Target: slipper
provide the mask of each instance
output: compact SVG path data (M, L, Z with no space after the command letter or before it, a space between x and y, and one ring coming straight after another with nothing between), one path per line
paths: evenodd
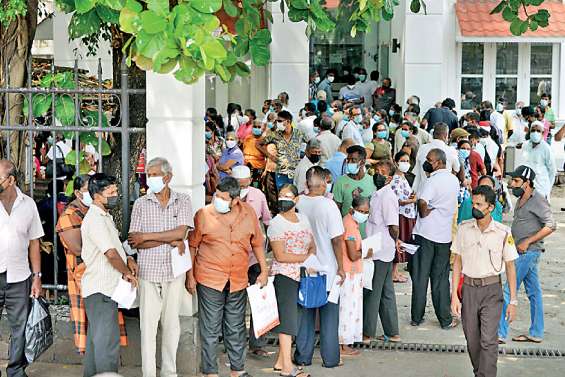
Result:
M280 372L283 370L280 368L273 367L273 371L276 372ZM295 368L301 371L305 370L304 369L304 367L302 366L295 366Z
M360 351L356 349L342 350L340 348L340 355L345 356L356 356L360 355L361 352Z
M398 277L400 278L393 279L393 283L405 283L409 280L406 277L402 276Z
M498 344L502 345L506 344L506 341L504 339L500 338L498 338Z
M367 338L363 338L362 343L362 344L369 345L371 344L374 339L375 338L369 337Z
M279 376L284 377L310 377L310 374L304 372L303 370L296 367L294 367L291 372L290 374L284 374L280 373Z
M512 338L512 341L519 342L526 342L541 343L542 341L542 339L537 338L522 334L522 335L517 336Z
M400 337L390 337L383 335L381 335L376 338L376 339L380 341L387 342L396 343L400 343L401 341Z

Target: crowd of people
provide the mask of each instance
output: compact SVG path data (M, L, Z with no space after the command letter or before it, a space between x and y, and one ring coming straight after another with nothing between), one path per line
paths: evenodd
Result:
M497 346L507 341L508 325L516 315L517 290L523 282L530 302L532 325L528 333L514 337L514 341L539 342L543 340L543 305L538 266L545 239L556 228L549 205L550 193L557 171L549 144L551 123L543 117L551 109L548 101L531 107L518 103L515 111L505 110L505 101L481 103L480 107L458 118L453 100L448 98L421 115L419 96L410 96L404 106L396 102L396 92L386 77L379 86L377 73L358 68L334 100L332 70L321 81L317 72L311 74L310 99L296 115L289 108L289 95L284 92L275 99L266 100L260 112L230 102L225 118L214 108L207 109L205 118L206 206L193 213L191 198L170 188L174 169L165 157L154 158L146 164L147 194L134 202L128 239L124 245L109 212L120 202L117 179L102 173L75 176L73 197L55 225L66 254L70 304L77 351L84 353L84 376L118 371L120 345L128 344L122 314L110 296L121 278L139 289L142 368L144 377L156 376L156 339L159 323L162 331L161 376L176 376L176 358L180 332L179 316L181 295L197 293L202 374L218 376L217 346L223 340L232 376L250 376L245 370L246 351L268 359L264 336L254 337L253 318L246 329L247 287L251 284L267 285L268 277L273 275L280 322L272 331L279 337L279 350L272 367L283 376L309 376L304 368L312 364L316 330L319 334L323 367L332 368L343 365L343 356L360 354L353 344L376 341L401 342L395 286L412 280L411 325L417 327L424 323L428 284L439 327L448 330L458 326L461 318L475 376L496 376ZM29 310L22 292L40 295L41 273L37 240L44 236L28 197L17 188L15 165L5 159L0 162L0 199L5 207L0 216L16 223L9 243L0 245L0 287L4 298L18 303L6 306L12 329L9 371L24 369L21 314ZM310 274L324 274L327 292L339 285L339 300L312 309L298 305L301 279ZM522 164L510 173L511 183L505 184L505 147L513 143L523 149ZM172 248L191 255L193 267L184 275L174 277L170 253ZM379 244L363 252L363 241L380 234ZM511 229L500 221L514 208ZM398 266L407 262L407 277ZM318 270L305 262L315 258ZM367 282L365 268L374 271ZM383 334L376 333L380 318ZM518 200L513 207L509 192Z

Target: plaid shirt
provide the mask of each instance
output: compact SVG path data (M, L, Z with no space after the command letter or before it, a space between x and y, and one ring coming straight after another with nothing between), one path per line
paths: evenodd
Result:
M155 194L151 192L135 201L132 211L130 232L139 232L144 233L169 231L181 226L187 226L193 229L193 215L191 201L189 195L175 192L171 190L170 197L168 204L164 208L159 202ZM139 277L144 280L159 283L166 282L174 280L171 261L170 250L173 248L168 244L164 244L154 248L138 250Z

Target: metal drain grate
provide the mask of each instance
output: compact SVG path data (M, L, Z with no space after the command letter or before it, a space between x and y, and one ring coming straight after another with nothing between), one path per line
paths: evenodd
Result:
M354 345L354 348L371 350L394 351L417 352L455 353L467 353L467 347L463 345L435 344L417 343L398 343L374 341L369 344L365 344L359 343ZM499 355L504 356L509 356L525 358L565 358L565 351L556 349L532 348L521 348L503 347L499 346ZM274 346L278 346L278 338L270 336L266 339L268 344ZM319 347L319 337L317 336L315 342L315 347Z

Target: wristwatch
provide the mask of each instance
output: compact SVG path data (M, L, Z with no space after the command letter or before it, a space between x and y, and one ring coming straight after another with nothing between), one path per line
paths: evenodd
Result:
M514 300L510 300L509 304L512 305L517 306L518 304L518 300L516 299Z
M42 277L42 273L40 272L32 272L32 274L33 278L37 278L36 277L40 278Z

